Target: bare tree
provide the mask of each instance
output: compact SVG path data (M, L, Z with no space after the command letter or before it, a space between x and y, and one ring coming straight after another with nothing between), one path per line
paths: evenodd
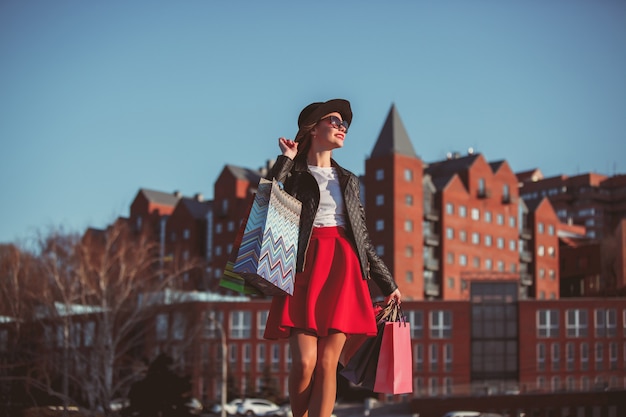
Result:
M41 288L37 291L36 304L27 315L33 327L39 329L43 343L38 345L31 357L25 380L30 387L47 392L66 406L72 403L82 403L92 410L99 409L107 412L112 398L126 395L131 384L147 364L137 360L147 353L146 334L157 311L162 305L158 295L172 286L180 275L197 266L197 262L178 262L162 263L158 243L145 234L137 234L121 219L105 230L88 230L84 236L52 232L40 238L35 265L31 270ZM3 280L0 291L3 297L21 300L10 307L10 312L25 308L19 304L29 299L23 294L14 295L17 279Z

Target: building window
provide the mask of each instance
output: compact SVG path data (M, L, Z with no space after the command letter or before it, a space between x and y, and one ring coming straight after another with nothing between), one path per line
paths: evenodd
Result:
M412 283L414 280L414 276L413 271L406 271L405 278L406 282L408 283Z
M383 231L384 229L384 220L380 219L376 221L375 226L377 231Z
M504 272L505 267L504 265L504 261L500 260L498 260L497 263L497 270L501 272Z
M272 344L271 347L271 369L274 373L275 372L279 371L280 367L280 345L278 344Z
M419 338L423 338L423 311L419 310L411 310L406 312L407 318L408 323L410 323L411 329L411 339Z
M454 213L454 207L453 203L446 203L446 214L451 215L455 214Z
M249 311L235 310L230 312L230 338L237 339L247 339L251 337L251 312Z
M438 368L438 345L433 343L429 345L429 364L430 364L429 368L431 372L437 372Z
M490 247L492 246L492 236L489 235L485 235L484 238L484 242L485 246Z
M479 178L478 183L478 192L480 196L484 196L486 195L486 191L485 180L484 178Z
M465 230L460 230L459 233L459 240L462 242L466 242L467 240L467 234Z
M504 184L503 187L503 197L504 201L510 201L510 187L508 184Z
M222 247L218 245L218 246L215 247L215 255L217 256L221 256L222 254Z
M537 230L539 234L543 234L544 232L544 224L541 222L539 222L537 226Z
M453 348L452 344L444 344L443 348L444 354L444 371L449 373L452 369L453 355Z
M404 230L407 232L412 232L413 230L413 221L411 220L405 220L404 225Z
M269 311L267 310L262 310L257 312L257 338L259 339L263 339L263 336L267 321L267 319Z
M479 244L480 242L480 237L479 233L475 232L472 232L472 237L471 239L473 244Z
M496 221L498 225L504 225L504 215L500 214L497 214L496 219L497 219Z
M566 363L567 371L573 371L575 366L575 345L573 342L570 342L566 343Z
M499 236L496 240L497 244L497 248L499 249L503 249L504 247L504 238L500 237Z
M159 341L164 341L168 339L169 333L169 317L166 313L161 313L156 316L156 322L155 326L156 334L156 339Z
M88 347L92 346L95 339L95 322L93 321L89 321L85 323L84 330L84 346ZM5 349L3 350L6 350L6 346L5 344ZM7 335L8 337L8 332Z
M258 344L257 345L257 356L256 360L257 364L257 371L262 373L265 369L266 357L266 345L262 343Z
M618 344L615 342L611 342L609 345L609 369L612 370L617 370L618 368Z
M452 252L448 252L446 255L446 260L447 264L454 264L454 253Z
M424 368L424 358L423 345L421 344L415 344L414 346L414 350L415 370L418 372L422 372Z
M172 334L172 338L179 341L184 340L187 323L185 315L178 311L173 313Z
M555 248L551 246L549 246L547 250L548 255L553 258L555 257Z
M413 206L413 195L409 194L408 194L406 195L405 196L405 204L408 206Z
M491 223L492 221L492 213L489 211L485 211L484 214L484 221L488 223Z
M455 281L454 277L448 277L447 280L447 284L448 288L453 289L455 285Z
M511 251L515 251L516 249L516 241L514 240L510 240L509 243L509 248Z
M405 169L404 172L404 178L407 182L411 182L413 179L413 171L409 169Z
M221 223L216 223L215 228L216 234L221 234L223 228Z
M464 266L468 265L467 264L467 256L464 254L460 254L459 257L459 265Z
M594 313L595 317L595 333L596 337L615 337L617 324L616 322L617 318L616 309L595 309Z
M375 177L377 181L380 181L384 179L384 170L382 169L377 169L375 173Z
M597 342L596 341L594 350L595 352L595 370L598 371L602 371L603 369L603 356L604 344L601 342Z
M435 310L430 312L430 337L434 339L450 338L452 330L452 315L450 311L444 310Z
M450 240L454 239L454 229L450 227L447 227L446 230L446 237L449 241Z
M235 227L235 222L233 221L228 221L227 224L227 230L230 232L234 231Z
M459 208L459 216L464 218L467 217L467 210L466 206L462 205L460 205Z
M375 203L376 201L376 206L380 206L384 205L384 195L382 194L381 194L376 195Z
M377 245L376 248L376 252L378 256L384 256L384 245Z
M560 345L556 342L551 344L551 365L552 371L559 371L560 369Z
M510 216L509 219L509 223L510 227L516 227L516 218L514 216Z
M545 344L543 343L539 343L536 346L537 371L545 371L545 363L546 357Z
M250 371L251 364L252 360L252 351L250 343L246 343L242 345L243 354L242 371L246 372Z
M567 337L586 337L587 335L588 322L587 311L580 309L571 309L566 311L566 320Z
M587 371L589 366L589 350L588 343L584 342L580 344L580 366L582 371Z
M188 240L190 237L190 230L188 229L184 229L183 232L183 239Z
M545 277L545 270L544 268L540 268L539 271L538 275L539 275L540 280L543 280Z
M555 270L551 269L549 271L549 277L551 281L555 281L556 279L556 274Z
M474 220L479 220L480 218L480 210L477 208L472 208L471 211L471 219Z
M555 233L555 229L554 225L548 225L548 234L550 235L554 235Z
M475 256L474 258L473 256L473 267L478 268L480 268L480 257Z
M405 256L408 258L413 258L414 254L413 246L408 245L405 249Z
M492 259L488 258L486 259L485 260L485 269L489 271L492 270L493 266L493 262Z

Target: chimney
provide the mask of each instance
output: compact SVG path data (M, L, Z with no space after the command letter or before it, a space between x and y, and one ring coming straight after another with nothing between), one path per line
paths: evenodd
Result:
M195 200L199 202L203 202L204 201L203 194L201 193L196 193L194 196Z

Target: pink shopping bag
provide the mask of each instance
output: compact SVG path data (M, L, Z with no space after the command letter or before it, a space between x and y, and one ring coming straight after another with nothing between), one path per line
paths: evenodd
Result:
M397 394L412 393L412 371L413 367L410 334L410 325L405 320L399 321L385 322L376 373L376 377L373 391L380 393Z

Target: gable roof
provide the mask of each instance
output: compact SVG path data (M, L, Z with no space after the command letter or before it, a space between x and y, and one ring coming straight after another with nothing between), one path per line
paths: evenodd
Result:
M450 177L454 174L468 170L480 155L479 153L458 157L456 157L429 164L424 171L434 178L439 177Z
M192 216L193 218L198 219L202 219L206 218L207 212L211 209L212 205L212 201L200 201L196 198L182 198L180 204L184 205Z
M410 140L403 123L393 103L370 156L372 158L386 156L393 154L397 154L414 157L418 157Z
M259 170L254 170L247 168L231 165L226 165L224 168L231 172L234 177L241 180L246 180L252 183L258 183L261 177L261 174Z
M143 194L149 202L160 204L163 205L174 206L177 204L181 197L179 193L167 193L159 191L151 190L142 188L139 192Z

